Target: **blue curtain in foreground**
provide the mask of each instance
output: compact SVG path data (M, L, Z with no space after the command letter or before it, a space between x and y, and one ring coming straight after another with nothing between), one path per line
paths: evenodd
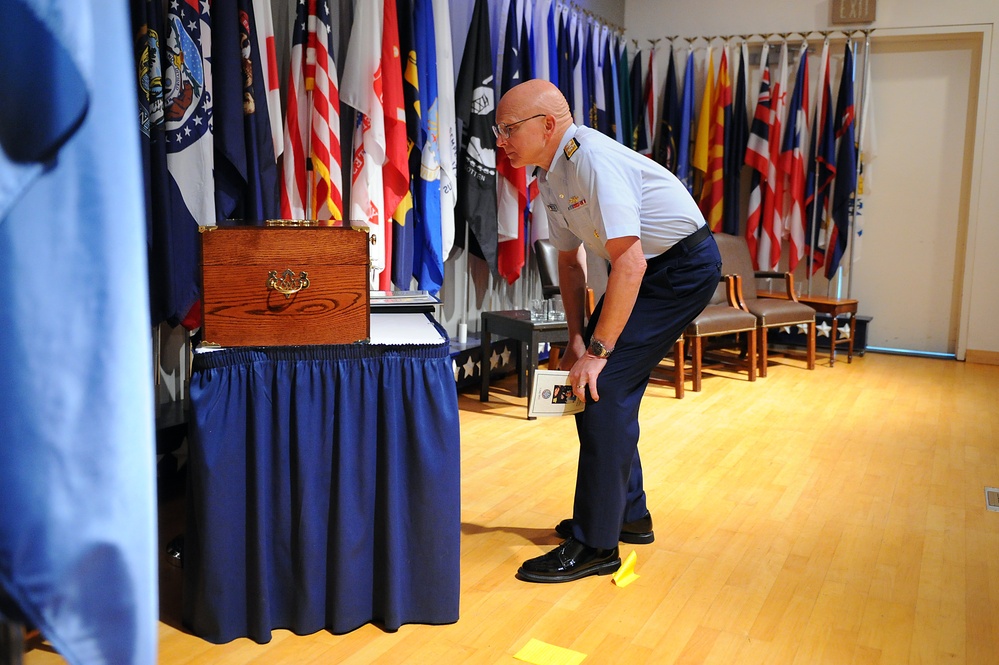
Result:
M0 256L5 285L0 316L0 613L36 626L69 664L149 665L156 662L158 610L152 360L150 337L145 215L136 92L127 4L108 0L3 0L0 4L3 47L0 69Z
M274 628L285 628L302 635L326 629L343 634L373 620L391 631L406 623L448 624L458 620L460 513L460 469L457 395L446 343L440 346L356 345L227 350L196 354L191 386L192 416L188 508L184 555L184 622L195 634L218 644L241 636L267 643Z

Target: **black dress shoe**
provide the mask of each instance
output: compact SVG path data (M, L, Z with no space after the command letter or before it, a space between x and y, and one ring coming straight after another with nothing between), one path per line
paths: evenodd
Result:
M648 511L644 517L634 521L623 523L619 537L620 542L631 544L651 544L654 540L654 535L651 515ZM573 536L572 519L568 518L561 521L555 528L556 533L563 538L568 538Z
M572 537L570 537L555 549L542 556L525 561L518 571L518 578L528 581L546 583L567 582L591 575L605 575L613 573L620 567L621 563L617 547L610 549L601 549L590 547Z

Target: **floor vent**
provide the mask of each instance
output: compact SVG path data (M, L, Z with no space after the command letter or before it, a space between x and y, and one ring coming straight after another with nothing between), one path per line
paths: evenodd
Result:
M987 510L999 512L999 488L989 487L985 487L986 506Z

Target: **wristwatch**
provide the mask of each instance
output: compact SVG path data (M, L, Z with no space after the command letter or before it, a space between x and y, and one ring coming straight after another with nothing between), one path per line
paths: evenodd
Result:
M594 337L591 340L587 350L587 353L595 357L607 359L613 351L613 349L608 349L601 341Z

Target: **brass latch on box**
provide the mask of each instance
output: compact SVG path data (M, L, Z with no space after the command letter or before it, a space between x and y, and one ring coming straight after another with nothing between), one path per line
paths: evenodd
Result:
M279 278L276 271L270 271L266 285L267 289L277 291L285 296L286 299L298 292L309 287L310 283L308 279L308 275L306 271L302 271L297 279L294 273L289 267Z

